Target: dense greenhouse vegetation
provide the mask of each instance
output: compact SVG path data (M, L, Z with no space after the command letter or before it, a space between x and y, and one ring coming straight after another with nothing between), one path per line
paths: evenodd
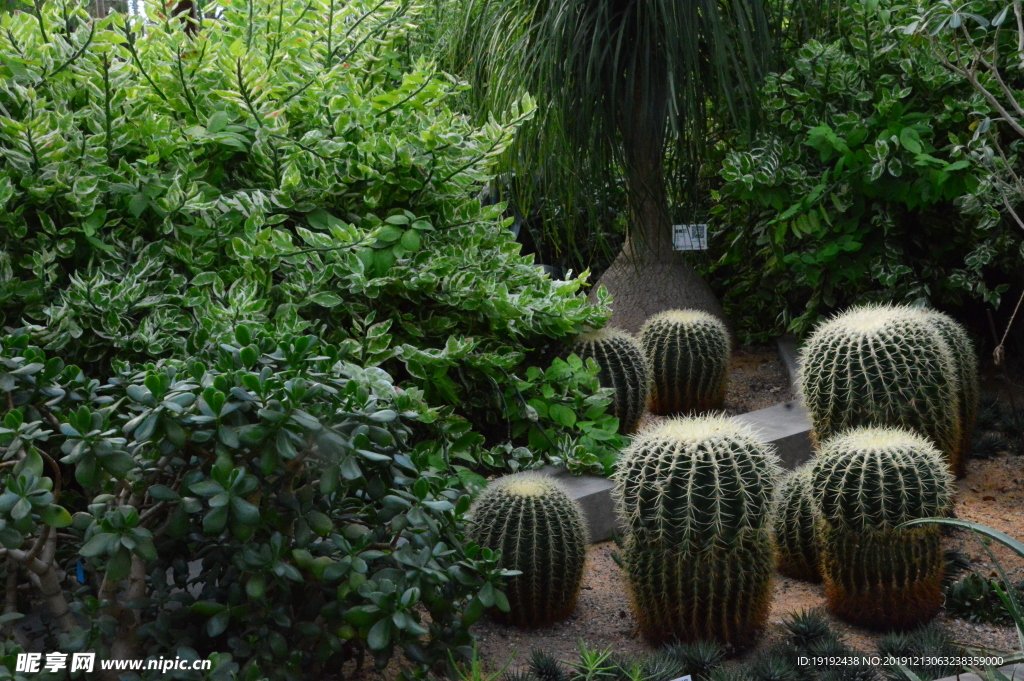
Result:
M796 670L798 655L852 652L821 612L790 616L781 645L726 671L722 658L756 646L768 626L777 571L821 585L830 615L874 629L910 629L945 612L1024 628L1018 587L1005 573L961 578L934 518L985 534L1024 559L1024 547L1002 533L948 518L973 458L1020 455L1024 421L1012 399L992 416L980 398L991 328L999 370L1016 367L1012 342L998 342L1021 289L1024 110L1018 63L1024 52L1021 6L863 0L847 3L606 0L499 3L482 0L251 0L149 6L133 17L104 2L33 0L0 11L0 681L36 679L16 668L26 651L96 652L100 659L209 659L212 670L172 672L187 681L339 679L372 666L389 677L485 679L472 629L486 614L502 625L551 626L584 606L590 520L571 490L537 469L598 476L623 522L619 559L641 638L665 649L640 660L582 649L575 677L541 654L515 679L599 681L754 678L880 678L880 670ZM724 412L738 345L789 333L804 341L799 385L813 458L786 474L773 444ZM670 293L613 296L590 275L657 265ZM708 252L653 257L678 221L711 224ZM925 629L882 639L880 651L962 653L943 633ZM884 669L894 679L938 678L961 665ZM679 294L681 302L638 316L635 308ZM623 330L608 321L625 309L638 324ZM65 670L41 673L46 681L84 677Z

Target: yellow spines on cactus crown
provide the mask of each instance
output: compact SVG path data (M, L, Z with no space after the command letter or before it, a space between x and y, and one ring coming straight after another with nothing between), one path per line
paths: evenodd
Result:
M647 404L651 386L650 369L645 355L639 343L633 336L622 330L607 327L596 331L580 335L573 347L574 352L583 359L593 358L601 369L598 377L602 387L610 388L614 393L610 412L620 420L619 433L630 434L636 430Z
M926 313L915 307L890 305L869 305L847 311L818 326L806 342L799 371L799 386L804 403L810 413L815 439L820 442L852 427L868 425L908 427L931 438L955 467L960 445L961 431L959 378L951 350Z
M587 532L582 510L560 483L548 476L533 472L525 472L496 479L482 491L470 510L470 538L484 547L501 552L500 564L504 569L519 570L522 574L510 578L505 592L511 608L508 614L494 613L496 618L522 626L538 626L559 620L572 613L580 588L586 556Z
M718 317L699 310L669 310L651 317L641 328L639 339L650 364L653 380L651 406L654 413L668 415L700 413L720 408L724 401L730 352L730 342L727 327Z

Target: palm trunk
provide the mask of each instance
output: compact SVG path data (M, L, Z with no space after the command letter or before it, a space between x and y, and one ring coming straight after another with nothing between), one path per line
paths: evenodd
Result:
M636 85L629 120L622 121L621 127L627 187L630 200L630 235L622 251L598 283L605 286L613 297L613 316L608 324L635 333L650 316L669 309L700 309L713 314L727 322L723 309L708 285L686 260L684 254L673 249L671 220L663 166L668 108L667 87L658 87L667 77L634 77Z

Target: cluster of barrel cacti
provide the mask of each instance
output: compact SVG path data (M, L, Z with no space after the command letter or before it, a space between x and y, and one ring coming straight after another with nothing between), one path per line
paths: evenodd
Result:
M811 418L813 440L819 451L809 463L786 478L776 494L774 521L778 571L789 576L810 581L824 580L828 605L839 616L862 625L879 628L905 628L932 618L941 606L944 563L939 534L933 526L898 527L903 522L950 513L953 474L963 475L978 399L977 360L965 329L948 316L935 311L892 305L874 305L852 309L820 325L807 341L802 357L799 379L802 397Z
M615 475L615 501L624 526L621 563L626 572L635 615L645 637L654 643L714 640L740 649L752 643L768 617L774 572L806 581L823 581L830 610L856 624L883 629L906 628L931 619L941 607L945 560L936 526L900 527L907 521L950 514L954 474L962 471L978 400L977 361L965 330L945 314L902 306L870 306L849 311L821 325L807 341L799 377L802 396L811 417L817 456L784 477L773 448L747 427L717 415L694 415L722 404L730 341L723 323L704 313L671 310L647 321L638 340L620 331L606 330L580 337L575 351L598 362L602 384L614 388L614 408L627 432L637 428L649 388L655 413L689 413L638 433L621 455ZM586 553L585 523L578 507L551 478L522 473L493 482L472 507L473 538L483 546L501 552L502 567L520 572L508 582L509 621L523 625L547 624L568 615L575 605Z
M619 329L609 328L580 335L571 350L583 359L593 358L599 366L598 378L602 386L611 389L613 394L612 411L620 420L620 432L630 434L636 431L646 407L658 415L694 415L719 409L724 401L730 352L730 338L725 324L715 316L696 310L670 310L651 317L640 330L639 340Z

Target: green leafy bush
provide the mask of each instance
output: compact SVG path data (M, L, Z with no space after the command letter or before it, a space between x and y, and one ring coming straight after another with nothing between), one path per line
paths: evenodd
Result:
M856 302L887 300L952 305L978 300L996 304L1005 286L993 284L991 272L1012 273L1021 253L1014 229L988 214L983 219L959 214L955 204L969 202L983 171L961 152L970 139L971 113L988 109L983 100L945 70L925 46L893 31L912 8L887 0L862 0L841 6L833 42L810 41L797 50L786 72L768 77L763 88L764 121L756 140L735 142L724 154L718 205L712 209L718 261L712 270L743 335L761 337L787 330L803 334L821 315Z
M446 419L423 402L420 390L395 388L385 371L340 362L338 346L324 346L311 336L285 337L279 341L238 328L235 342L190 359L116 366L116 377L103 385L30 344L27 333L3 338L0 351L5 387L14 408L6 413L0 440L14 466L4 478L5 490L0 497L0 539L13 563L38 575L63 650L98 649L103 657L193 649L204 655L228 651L257 678L258 669L276 678L304 678L302 671L323 669L368 649L383 665L397 646L413 661L429 665L444 659L447 648L469 645L468 627L494 600L502 573L490 553L464 542L460 521L470 504L446 460L462 450L445 436ZM74 593L45 591L60 569L71 574L80 559L87 579ZM57 556L53 563L30 555L36 542ZM70 468L73 480L57 474Z
M408 36L425 7L418 2L255 2L209 8L195 29L185 31L179 19L152 13L148 24L116 15L94 21L80 6L42 3L39 11L0 16L0 271L0 312L10 332L0 340L0 540L4 574L33 582L3 626L31 608L46 609L50 650L96 649L101 657L216 656L222 674L248 680L313 678L370 654L382 666L399 650L419 675L471 652L469 627L487 608L503 603L497 557L464 540L462 516L484 474L561 463L575 470L608 467L621 443L593 362L555 359L580 329L601 327L608 311L579 295L584 278L554 282L521 255L496 206L483 208L476 196L518 124L533 114L527 98L504 121L473 128L447 105L464 88L424 62L407 63Z

